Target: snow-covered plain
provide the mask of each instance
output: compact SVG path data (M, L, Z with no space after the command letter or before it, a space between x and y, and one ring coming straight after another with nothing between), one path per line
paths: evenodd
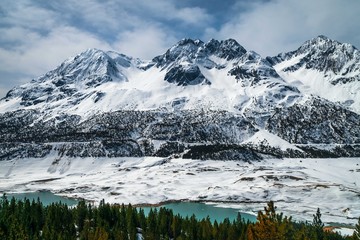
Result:
M269 200L275 201L278 209L287 215L291 215L297 220L312 220L314 214L319 206L323 215L322 220L327 223L339 223L355 225L360 214L360 158L320 159L271 159L258 162L194 160L177 158L157 158L153 157L135 158L60 158L55 154L42 159L18 159L0 162L0 192L27 192L43 190L48 190L61 195L98 202L102 199L112 203L155 204L167 201L182 200L214 202L223 207L235 207L244 212L251 212L255 213L263 208Z

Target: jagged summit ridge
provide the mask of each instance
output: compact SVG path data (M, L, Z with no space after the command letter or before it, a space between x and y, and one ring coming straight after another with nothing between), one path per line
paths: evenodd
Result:
M213 39L212 39L207 43L205 45L205 49L216 56L227 60L231 60L240 57L247 52L245 48L239 44L236 40L232 39L224 40L225 41L220 41Z
M239 43L232 39L221 41L213 39L206 43L200 40L187 39L183 39L168 50L162 55L157 56L153 60L153 64L158 67L167 72L165 78L166 81L184 86L189 85L196 85L200 84L205 85L210 85L211 81L204 76L200 70L199 65L208 69L216 68L220 69L225 67L223 61L216 61L216 58L227 60L239 59L246 51Z
M187 39L183 39L169 49L162 55L157 56L153 60L156 64L158 66L162 67L167 66L172 63L178 61L198 62L203 63L207 60L214 63L209 65L209 67L217 65L211 60L211 56L215 56L223 59L230 60L241 57L246 51L235 39L231 39L220 41L213 39L206 43L200 40Z
M183 39L169 49L162 55L157 56L150 62L146 62L113 52L106 52L96 49L90 49L78 55L63 62L60 66L41 77L11 90L5 99L5 104L0 104L0 111L4 111L26 107L46 111L48 116L56 114L69 112L83 116L88 113L112 111L122 109L130 110L171 109L223 109L242 112L256 102L271 106L292 104L295 98L288 101L287 96L300 96L299 92L285 83L276 72L268 61L252 51L247 51L238 43L232 39L221 41L213 39L206 43L199 40Z
M348 45L344 49L324 37L305 43L301 50L265 59L255 52L246 50L233 39L218 41L213 39L206 43L199 40L183 39L164 53L146 62L117 53L91 49L67 60L55 69L28 83L12 89L4 100L0 100L0 160L27 157L43 157L51 153L71 157L175 156L206 159L260 159L268 157L319 157L360 156L360 115L354 111L349 111L343 102L325 100L320 94L315 94L308 89L325 89L325 83L333 87L330 95L341 96L353 107L359 102L343 89L339 92L342 86L355 86L356 81L333 84L328 81L331 72L305 66L329 66L320 63L306 65L318 57L320 61L328 62L325 45L337 46L335 50L346 54ZM300 62L301 67L293 71L282 71ZM320 86L310 85L309 82L320 82ZM357 73L349 70L346 77ZM333 56L332 61L338 60Z
M328 99L328 100L337 102L360 114L360 53L357 48L347 43L341 43L321 35L313 39L307 41L296 50L286 53L282 53L274 57L268 57L267 59L274 67L280 76L289 83L298 86L304 93L313 94Z
M357 48L347 43L342 43L328 38L325 36L321 35L306 42L295 51L280 54L272 58L268 58L274 65L281 62L295 58L299 58L297 63L282 69L282 71L288 72L293 72L298 70L301 68L317 70L323 72L328 75L325 77L331 77L330 82L334 85L338 83L345 83L355 81L360 81L360 54Z
M5 101L17 99L20 107L39 107L52 109L52 104L60 105L65 108L75 105L85 98L91 97L97 102L103 93L93 90L107 82L125 82L128 80L124 70L133 65L138 66L141 62L139 59L133 59L124 55L113 52L106 52L96 49L89 49L74 57L70 58L65 61L55 69L36 79L34 79L29 83L16 87L8 92L5 98Z
M43 77L39 78L39 82L46 81L49 76L54 76L62 77L66 80L73 82L87 82L87 78L88 79L94 76L108 76L110 80L114 81L115 80L126 81L126 76L121 72L119 67L125 68L130 66L134 60L127 56L113 52L105 52L101 50L97 49L89 49L84 52L74 57L67 60L54 70L49 72Z

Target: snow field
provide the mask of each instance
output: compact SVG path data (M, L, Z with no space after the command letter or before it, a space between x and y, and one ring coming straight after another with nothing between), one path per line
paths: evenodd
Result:
M20 159L0 162L0 192L27 192L43 190L48 190L61 195L98 202L103 199L110 203L155 204L167 201L182 200L214 202L223 207L232 207L237 208L244 212L251 212L255 214L258 210L262 210L268 201L273 200L280 211L292 216L297 220L306 220L311 221L318 206L321 210L323 222L334 223L355 224L360 214L360 162L358 158L322 159L271 159L258 162L223 161L157 158L153 157L137 158L59 158L54 155L41 159Z

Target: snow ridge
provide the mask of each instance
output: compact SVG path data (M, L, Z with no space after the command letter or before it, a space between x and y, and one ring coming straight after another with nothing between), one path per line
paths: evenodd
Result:
M274 200L288 213L295 211L309 220L316 209L314 202L325 211L326 220L350 223L358 216L360 137L360 71L360 59L358 50L349 44L343 44L321 36L307 42L295 51L264 59L255 52L247 50L233 39L221 41L213 39L206 43L199 40L183 39L164 53L147 62L114 52L90 49L65 61L55 69L32 81L12 89L0 103L0 192L49 190L69 196L97 200L106 197L109 202L150 203L182 199L206 201L240 202L250 210L262 208L264 204L258 201Z
M358 49L347 43L341 43L321 35L316 38L307 41L295 51L280 54L274 57L266 58L273 64L279 75L289 83L298 87L303 92L309 94L314 94L334 102L338 102L356 112L360 114L360 53Z
M199 40L183 39L160 56L155 57L152 61L146 62L113 52L105 52L95 49L90 49L74 57L67 60L58 67L43 76L28 83L12 89L0 103L0 112L19 109L38 109L49 117L65 114L75 114L86 118L95 113L113 111L124 109L128 110L181 109L200 109L225 110L235 112L243 112L256 102L262 102L266 101L265 105L293 104L293 100L301 95L297 89L286 84L276 72L268 61L252 51L247 51L233 39L218 41L213 39L206 43ZM292 100L286 101L290 95Z
M273 57L263 58L255 52L247 50L233 39L221 41L213 39L206 43L199 40L183 39L165 52L149 61L144 61L113 52L106 52L96 49L90 49L65 61L55 69L30 82L12 89L0 103L0 124L1 128L0 159L10 159L17 157L43 156L56 147L53 143L64 143L58 153L73 156L93 157L152 156L168 156L176 154L194 158L235 159L278 157L319 157L359 156L360 140L359 92L353 93L359 86L358 76L359 54L357 49L348 44L343 44L320 36L305 43L298 50ZM337 79L339 72L342 77L349 77L349 81L331 81ZM330 144L329 151L318 148L319 144Z

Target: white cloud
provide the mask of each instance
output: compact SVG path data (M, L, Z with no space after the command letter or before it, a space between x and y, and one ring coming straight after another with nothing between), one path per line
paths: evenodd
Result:
M151 1L137 0L85 0L43 1L21 0L3 0L0 9L0 96L13 86L43 74L60 64L63 60L88 48L98 48L106 50L114 50L135 57L149 59L163 52L182 37L197 36L205 36L203 40L214 38L223 39L234 38L247 49L256 51L265 56L295 49L303 42L318 35L323 34L343 42L349 42L360 48L360 16L358 12L360 5L360 0L300 0L272 0L268 1L258 0L236 0L234 6L227 8L229 16L222 18L231 20L223 24L207 11L211 8L206 8L206 2L188 8L184 3L180 8L178 0L155 0Z
M115 36L124 29L131 28L141 24L139 16L132 16L120 10L122 6L115 6L116 1L106 1L104 4L97 1L73 1L49 2L50 6L45 7L30 1L25 0L13 1L4 0L4 5L0 6L0 30L2 34L0 36L0 98L4 96L7 91L14 86L30 80L41 75L54 68L67 58L81 52L88 48L98 48L106 50L113 50L108 40L91 33L92 29L82 29L75 20L81 20L85 27L89 25L96 28L101 28L98 32L105 31L113 31ZM135 35L127 34L129 39L133 40ZM127 43L129 47L135 47L128 43ZM139 51L136 54L142 55ZM58 11L51 10L56 8ZM122 40L126 41L126 37Z
M15 34L11 37L22 36L25 41L14 49L0 48L0 73L5 73L9 78L13 72L14 79L10 83L8 78L2 80L13 86L20 83L24 80L24 76L29 76L28 82L31 78L39 76L54 68L66 59L83 51L89 48L112 49L110 45L105 43L95 36L72 27L60 27L54 29L48 34L45 37L37 35L36 36L18 35L19 28L15 30ZM24 34L29 33L27 30L23 30ZM22 73L20 78L18 73ZM3 86L7 84L2 83Z
M136 12L140 16L156 20L178 20L180 24L187 24L193 26L203 26L207 24L212 20L212 16L203 8L197 7L178 7L176 4L176 0L157 0L149 1L137 0L133 0L130 5L128 0L120 0L124 2L124 7L132 12Z
M0 8L2 10L1 21L4 25L5 24L18 27L24 27L29 29L40 30L44 30L49 29L55 26L59 20L58 17L59 17L57 13L51 10L38 7L32 4L27 0L22 0L16 1L16 4L14 4L14 1L4 0L5 2Z
M57 9L64 16L63 24L76 26L84 28L92 27L95 29L87 29L91 31L97 30L99 32L119 30L123 29L130 25L134 22L136 23L137 16L133 16L125 11L123 6L122 1L107 1L85 0L80 1L76 0L67 0L65 1L55 1L51 2L53 8Z
M65 0L67 1L55 2L51 2L53 8L59 9L63 13L65 18L69 21L79 20L82 22L73 24L84 24L93 27L97 32L116 31L121 31L139 27L151 23L159 23L173 20L177 21L177 24L196 26L203 26L211 21L212 18L205 9L198 7L178 7L175 0L155 0L151 1L135 0L110 0L106 1L90 0L85 0L81 1L75 0Z
M360 16L358 12L360 8L360 1L356 0L350 0L346 1L340 0L304 0L300 1L296 0L275 0L264 3L255 2L247 12L243 12L233 17L231 21L225 24L217 31L209 27L205 34L209 39L210 33L223 39L232 37L236 39L249 50L254 50L265 56L276 54L280 52L293 50L300 46L303 42L316 36L322 34L334 39L355 44L360 43Z
M205 10L202 8L195 7L193 8L183 8L177 11L175 9L175 16L188 24L202 25L210 22L212 18L211 16L207 14Z
M31 42L35 42L41 38L40 34L36 32L22 27L14 26L15 27L4 28L0 28L2 34L0 34L0 42L8 46L7 49L13 49L21 45L27 44L27 43Z
M138 57L142 59L151 59L157 55L161 54L168 48L176 42L176 39L172 35L168 35L165 31L158 27L152 26L145 26L142 28L138 28L131 31L126 31L118 35L118 40L113 46L117 51L133 57Z
M14 44L10 47L0 47L0 98L4 96L8 90L16 85L21 84L41 75L54 68L66 59L79 53L89 48L98 48L106 50L112 49L110 45L99 39L96 36L72 27L60 27L52 29L49 33L43 36L33 31L19 27L12 27L14 28L4 29L3 34L0 38L2 40L13 41Z
M122 52L131 56L149 59L161 53L179 39L174 38L177 26L196 27L204 26L211 20L211 16L202 8L196 7L190 8L178 7L176 0L156 0L152 1L134 0L109 0L105 1L95 0L34 1L29 0L3 0L4 2L0 7L0 68L0 97L12 87L43 74L59 65L63 60L88 48L97 48Z

